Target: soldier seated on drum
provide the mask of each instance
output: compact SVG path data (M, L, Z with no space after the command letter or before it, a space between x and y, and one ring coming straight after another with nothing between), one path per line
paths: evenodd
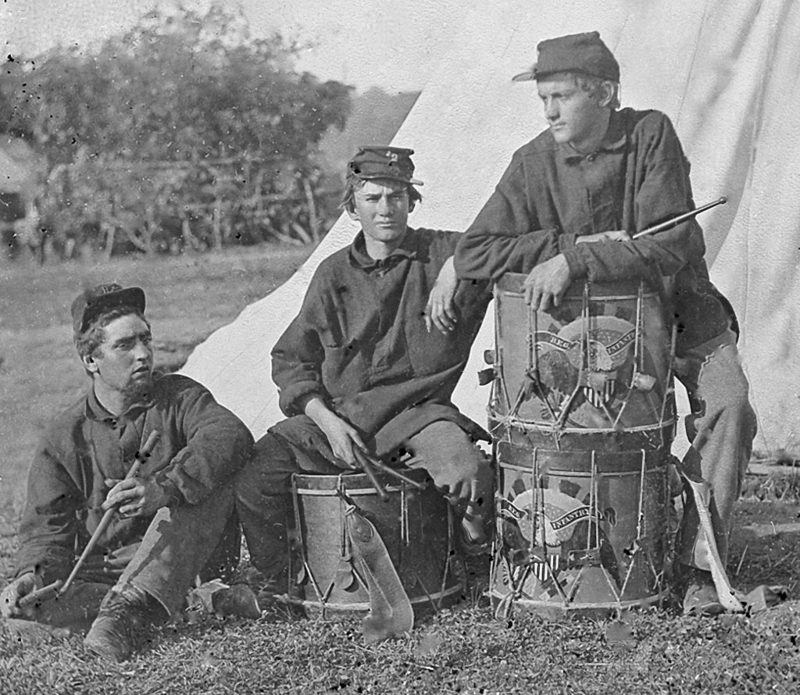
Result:
M205 388L187 377L154 373L151 329L144 315L145 295L141 288L107 284L83 291L72 304L74 339L84 368L92 383L86 393L46 427L29 472L27 500L20 529L15 578L0 594L0 612L8 626L27 633L41 623L63 632L88 630L85 646L103 658L120 661L128 659L134 646L132 629L147 622L164 621L182 608L188 590L224 540L226 530L232 529L233 493L228 479L252 456L253 438L240 419L218 404ZM117 514L87 555L68 590L26 602L26 595L67 578L106 512L117 508ZM146 441L152 449L137 476L125 477ZM230 559L238 558L238 532L229 536L237 542ZM215 566L207 577L219 576Z
M277 577L287 565L287 524L291 517L291 475L296 472L330 474L360 469L357 453L366 451L393 465L407 455L406 466L425 469L435 483L463 512L461 538L467 551L488 552L486 532L492 508L493 480L491 465L475 442L490 437L451 403L451 395L461 375L491 295L487 283L457 282L451 258L460 233L407 227L407 216L421 198L413 178L412 150L382 146L361 148L349 163L343 207L362 226L351 245L323 260L311 281L299 313L272 349L272 375L280 391L280 407L289 418L273 426L257 444L254 459L236 479L237 508L254 566L268 577Z
M736 346L736 321L729 303L709 281L702 230L694 218L665 231L633 240L634 233L693 209L688 163L672 124L662 112L619 108L619 64L596 32L558 37L539 43L537 65L514 80L535 80L549 127L516 152L495 190L459 243L454 262L461 279L496 280L508 272L529 273L524 282L527 302L542 312L557 304L571 283L643 279L658 289L677 326L677 374L690 393L693 411L686 424L692 446L683 463L710 483L715 497L712 511L719 550L724 563L733 505L750 455L756 424ZM684 611L717 613L720 609L694 507L690 504L680 524L677 554Z

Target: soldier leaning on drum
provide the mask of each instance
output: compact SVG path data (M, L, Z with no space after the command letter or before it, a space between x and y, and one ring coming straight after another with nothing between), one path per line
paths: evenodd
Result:
M518 150L490 198L459 243L455 258L456 273L463 279L496 280L508 272L526 272L525 295L533 309L545 310L556 304L573 281L605 282L641 278L658 288L677 324L676 371L689 393L693 411L685 423L692 446L683 463L710 483L715 497L712 509L718 548L724 563L732 510L750 454L757 425L736 347L736 321L729 303L710 282L704 257L705 247L701 228L694 219L644 238L632 239L632 234L694 208L689 177L689 165L669 119L662 112L619 109L619 64L596 32L554 38L538 44L538 64L514 80L536 80L549 128ZM710 572L696 509L690 501L682 520L677 540L678 582L685 611L713 613L721 610Z
M491 517L493 482L492 466L474 442L490 437L451 403L451 395L466 364L469 352L491 296L488 283L458 282L451 259L460 233L409 228L406 219L420 197L413 176L412 150L382 146L362 148L350 162L343 208L362 226L353 243L323 261L313 277L299 313L272 350L273 377L280 390L280 407L289 418L277 424L257 443L254 459L237 479L237 508L253 563L267 578L279 576L287 566L287 536L292 506L291 477L294 472L336 474L358 468L362 451L396 463L404 454L411 455L406 465L427 470L434 483L462 510L461 537L467 549L488 552L486 521Z

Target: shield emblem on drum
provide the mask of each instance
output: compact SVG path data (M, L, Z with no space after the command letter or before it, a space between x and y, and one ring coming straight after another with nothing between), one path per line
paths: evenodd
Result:
M502 499L500 505L500 516L503 522L503 542L510 557L523 556L541 583L559 575L562 551L568 548L577 528L591 516L590 508L576 498L553 489L538 490L537 496L541 495L540 501L535 502L533 492L527 489L512 500Z
M614 316L592 316L588 322L588 329L584 318L578 318L562 327L557 334L547 331L536 332L535 340L542 359L550 352L557 351L563 354L575 374L583 372L585 377L580 386L587 401L596 408L601 409L615 398L620 368L629 360L636 335L635 326L628 321ZM557 384L553 384L556 390L565 391Z
M580 521L588 518L590 514L589 507L570 495L551 489L537 491L544 498L539 510L539 504L535 504L533 490L525 490L512 500L503 500L501 506L501 517L514 518L518 523L522 536L528 544L557 547L571 538L575 530L575 525Z
M585 565L599 562L620 587L620 582L617 557L602 525L609 520L580 499L551 488L526 490L513 499L501 499L499 509L502 526L502 541L505 554L511 565L527 565L545 591L557 592L552 582L566 583Z

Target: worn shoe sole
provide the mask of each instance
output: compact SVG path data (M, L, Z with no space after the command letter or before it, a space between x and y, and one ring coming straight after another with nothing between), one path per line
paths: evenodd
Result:
M685 593L683 603L683 615L693 615L714 616L726 612L719 600L716 590L713 586L706 585L690 584Z

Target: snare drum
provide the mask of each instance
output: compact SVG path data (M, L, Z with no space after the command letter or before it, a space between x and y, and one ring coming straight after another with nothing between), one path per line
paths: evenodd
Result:
M587 285L571 288L559 305L546 312L531 311L524 301L523 275L510 274L496 286L496 350L494 354L494 383L488 418L494 436L498 475L496 506L497 525L490 593L498 609L505 610L515 605L542 612L562 611L601 614L659 603L667 594L662 572L668 549L668 464L675 423L671 342L657 294L639 284Z
M454 571L453 518L449 503L431 485L422 491L384 475L378 476L390 499L383 502L364 473L348 473L337 475L294 474L292 480L295 521L299 544L299 566L290 572L304 590L305 598L292 601L316 612L336 611L367 612L371 608L367 581L361 575L351 547L346 525L347 509L351 503L374 525L380 536L415 611L426 606L438 607L457 599L463 591ZM412 479L424 481L427 475L423 470L404 471Z

